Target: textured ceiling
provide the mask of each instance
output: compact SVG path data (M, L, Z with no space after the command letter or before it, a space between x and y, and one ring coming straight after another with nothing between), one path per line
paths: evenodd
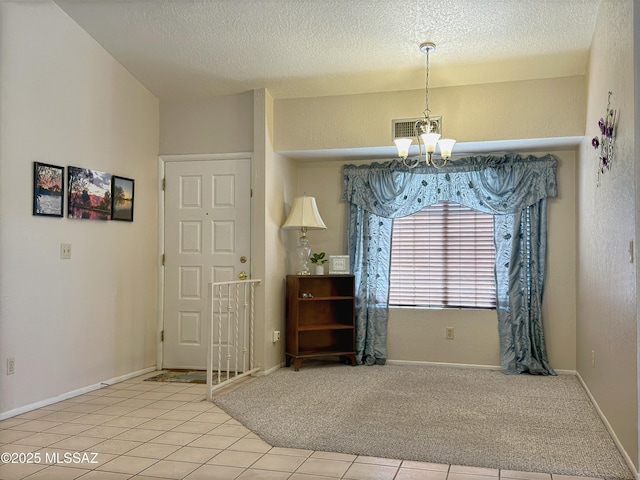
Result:
M58 0L57 4L161 100L205 99L212 96L234 94L265 86L275 98L334 95L424 88L424 57L418 45L425 40L436 42L438 48L430 55L432 87L578 75L585 73L589 50L600 0L175 0Z

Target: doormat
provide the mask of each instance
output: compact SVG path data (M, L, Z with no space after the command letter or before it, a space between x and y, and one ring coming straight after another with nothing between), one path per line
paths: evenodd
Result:
M168 382L187 383L206 384L206 371L200 370L166 370L158 375L146 379L145 381ZM212 379L215 384L218 380L218 372L214 371L212 374ZM221 372L221 381L227 380L227 372ZM235 376L235 372L229 372L229 379Z

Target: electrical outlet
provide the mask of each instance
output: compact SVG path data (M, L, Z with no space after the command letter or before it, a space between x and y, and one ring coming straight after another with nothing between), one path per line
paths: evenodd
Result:
M453 340L454 338L454 328L452 327L447 327L446 330L445 338L448 340Z
M274 343L280 340L280 331L273 331L273 341Z
M11 375L15 374L15 357L8 357L7 360L7 375Z
M60 258L63 259L71 259L71 244L60 244Z

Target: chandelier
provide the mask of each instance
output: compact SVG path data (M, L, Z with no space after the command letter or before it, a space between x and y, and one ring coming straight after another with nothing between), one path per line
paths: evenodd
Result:
M414 133L419 149L419 153L418 157L409 158L409 149L413 142L414 137L397 138L394 141L398 150L398 154L407 168L414 168L418 166L422 160L423 156L423 146L425 152L424 156L426 164L430 164L438 168L444 167L451 156L451 152L455 143L455 139L440 139L441 135L437 130L437 123L433 123L430 116L429 99L429 54L435 50L436 45L431 42L425 42L420 45L420 51L425 54L425 109L423 112L424 118L415 122L414 129ZM437 146L440 146L440 158L433 157Z

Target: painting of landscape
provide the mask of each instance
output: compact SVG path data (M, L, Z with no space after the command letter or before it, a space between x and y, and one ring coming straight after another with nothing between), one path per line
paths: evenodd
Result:
M112 220L133 221L134 191L134 180L114 175L112 178Z
M64 167L34 162L34 185L33 214L36 215L62 217L63 213L64 177Z
M68 205L68 218L74 218L100 220L108 220L111 215L111 174L94 170L69 166L68 171L69 192Z

